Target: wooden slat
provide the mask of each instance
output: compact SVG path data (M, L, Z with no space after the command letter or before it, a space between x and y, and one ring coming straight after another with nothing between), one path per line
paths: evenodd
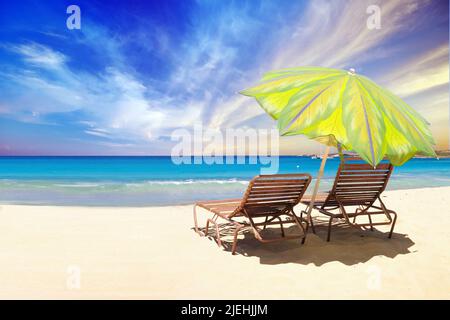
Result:
M347 196L339 195L338 199L342 202L349 201L361 202L362 201L372 201L376 199L376 197L364 196Z
M353 181L351 182L358 181L363 181L361 182L369 181L367 182L380 181L385 182L386 180L386 176L374 176L370 177L364 176L340 176L339 179L340 183L342 181Z
M292 198L263 198L247 199L246 204L260 203L265 202L272 202L289 203L296 202L298 198L299 197L293 197L295 198L290 197Z
M246 210L251 213L252 217L255 216L255 217L262 216L272 216L277 213L281 210L285 209L286 206L256 206L254 207L247 207Z
M264 196L250 196L247 198L247 202L252 201L259 199L280 199L280 200L287 199L296 199L300 196L298 195L268 195Z
M338 199L351 198L355 199L368 198L376 198L377 196L377 194L370 194L364 193L364 194L346 193L342 193L340 194L336 194L336 198Z
M364 202L343 202L343 205L350 206L356 206L363 205L365 206L370 205L374 202L372 201L368 201Z
M368 191L361 191L355 190L357 191L340 190L342 191L338 191L334 193L339 196L340 195L353 195L351 194L358 195L366 194L368 195L377 194L380 192L376 190Z
M375 171L371 172L365 171L341 171L339 176L354 175L359 175L368 177L377 176L387 176L389 172L390 171Z
M368 164L346 164L343 166L343 170L365 170L369 171L378 170L384 169L382 170L389 170L390 168L390 164L381 164L377 165L375 169L370 165Z
M374 190L378 190L382 188L384 184L372 185L361 184L357 185L353 184L350 185L340 184L335 187L337 189L351 189L364 188Z
M339 187L382 187L384 184L384 182L382 181L375 183L370 183L360 182L358 183L350 181L351 182L337 182L339 183L335 186L338 188Z
M290 184L302 184L306 183L307 180L303 179L292 179L274 180L262 180L258 179L253 182L254 185L265 184L279 185Z
M294 201L259 201L261 202L250 203L246 203L245 206L246 207L256 206L273 205L290 205L296 202Z
M343 202L348 201L360 202L365 201L372 201L376 199L376 197L360 196L361 197L350 196L346 196L346 197L341 195L341 196L338 197L339 201Z
M340 201L346 199L352 199L356 200L367 199L372 199L376 198L376 196L366 195L366 194L364 195L360 194L362 195L348 194L349 195L340 194L339 196L338 194L336 198L340 200Z
M358 196L364 195L371 196L379 194L379 191L338 191L334 194L336 194L336 196L341 197L342 195L349 196L353 196L351 195Z
M281 178L278 180L282 180L288 178L307 179L309 178L309 174L301 173L297 173L299 174L276 174L262 175L258 176L258 179L264 179Z
M277 175L259 176L253 179L246 193L245 203L240 199L235 199L197 202L196 205L211 211L220 216L226 218L235 215L241 215L246 213L237 210L242 204L246 211L250 216L263 217L271 216L289 208L298 203L308 184L311 178L308 174L293 174L291 175Z
M380 192L375 191L371 191L373 192L339 192L335 193L338 198L345 197L350 197L354 196L355 198L358 197L369 197L378 196L376 195Z
M383 186L373 187L345 187L339 186L334 190L337 192L363 192L367 191L374 192L379 192L382 187Z
M252 192L253 190L258 191L266 191L271 192L271 191L275 192L280 191L285 191L287 192L295 190L303 190L305 187L305 185L293 185L291 186L253 186L252 188Z
M303 190L288 190L290 191L284 190L270 190L272 191L264 190L260 190L254 191L256 190L250 190L252 191L248 194L251 195L262 195L260 196L269 195L276 195L295 194L299 195L302 191Z
M299 190L304 190L305 186L306 185L302 185L300 186L275 186L277 187L271 186L256 187L254 186L252 187L252 191L260 191L275 192L279 192L286 191L287 192Z
M339 200L341 203L352 202L356 203L369 202L373 201L377 198L371 197L339 197Z
M310 178L300 175L299 177L282 175L283 179L270 179L274 176L268 176L268 179L260 177L254 180L252 184L251 189L248 193L245 205L245 208L249 210L249 214L253 216L257 215L258 213L262 216L272 213L278 212L298 203L300 197L303 193Z
M268 189L273 188L271 189L286 188L297 189L301 189L305 187L305 184L303 183L301 184L285 184L281 185L281 184L276 185L270 184L262 184L254 185L253 184L252 189Z
M340 194L336 194L336 198L341 199L348 199L352 198L354 199L371 198L376 198L378 195L378 193L371 193L373 194L367 193L362 193L358 194L352 193L338 193Z
M287 201L285 202L295 201L298 199L298 195L297 197L270 197L258 198L260 197L254 198L248 198L246 202L244 203L250 203L266 201Z

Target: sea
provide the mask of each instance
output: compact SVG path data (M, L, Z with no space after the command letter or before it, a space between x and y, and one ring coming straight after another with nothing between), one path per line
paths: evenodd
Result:
M60 205L69 206L157 206L191 204L200 200L204 200L241 197L247 186L250 179L261 172L267 165L259 163L251 163L250 159L244 158L231 164L216 164L203 163L180 164L168 156L64 156L1 156L0 161L0 204ZM414 158L402 166L396 167L387 187L388 190L450 186L450 159L432 159ZM321 160L303 156L280 156L278 173L310 173L314 178L317 174ZM327 161L324 177L320 187L321 192L329 190L333 182L340 160L334 158ZM313 182L310 187L312 193Z

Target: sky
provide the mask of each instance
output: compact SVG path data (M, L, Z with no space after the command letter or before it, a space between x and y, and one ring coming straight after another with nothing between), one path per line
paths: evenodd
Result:
M256 85L265 72L276 69L308 65L348 69L353 68L400 96L430 122L437 149L449 149L449 1L403 0L378 1L374 0L254 1L35 1L0 1L0 155L168 155L176 142L170 139L176 129L191 129L196 123L215 131L233 128L275 128L275 124L252 99L238 94L240 90ZM281 137L280 154L300 154L320 151L318 144L303 137ZM77 4L81 11L81 29L67 29L67 6ZM370 4L381 7L380 29L367 28L367 8Z

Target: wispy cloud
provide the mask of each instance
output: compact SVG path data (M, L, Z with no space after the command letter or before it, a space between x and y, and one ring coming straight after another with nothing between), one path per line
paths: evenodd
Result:
M427 51L425 54L415 57L399 66L380 80L394 92L399 95L405 97L445 84L449 83L449 63L448 65L449 49L448 44Z
M330 1L321 0L311 1L303 18L299 20L293 33L288 23L285 27L286 37L279 42L279 49L273 57L272 68L276 69L285 67L301 65L317 65L339 68L362 63L373 58L381 53L377 48L385 41L399 32L414 25L413 14L422 6L426 5L428 1L412 0L401 0L383 1L379 0L343 1ZM367 8L374 5L378 6L381 10L381 29L368 29L367 24L368 17Z
M41 67L52 68L57 68L64 64L67 58L66 56L61 53L46 46L36 43L32 42L27 44L14 45L8 46L9 49L21 55L25 62L35 66Z
M104 147L134 149L162 146L168 154L170 145L165 139L175 128L189 128L197 122L214 129L231 127L254 126L268 127L274 124L252 99L238 95L238 91L255 84L264 72L274 69L304 65L317 65L341 68L355 67L363 72L377 66L376 80L404 98L414 107L419 108L424 98L443 102L435 105L435 114L442 113L445 93L437 89L448 83L448 41L427 42L426 46L416 50L413 42L402 39L420 35L415 28L433 23L421 17L431 2L415 0L326 1L316 0L305 2L281 2L197 3L182 13L186 21L180 29L173 29L178 19L154 22L135 13L127 13L127 29L117 23L83 20L82 30L73 33L39 30L39 37L23 40L11 39L1 43L0 49L14 55L14 61L1 60L0 87L5 94L0 99L0 114L25 122L48 124L51 117L61 117L59 124L71 124L78 129L80 136ZM381 7L381 29L371 30L367 28L367 7L374 4ZM282 147L284 151L297 148L291 139ZM73 114L80 115L72 119Z
M161 129L165 124L174 126L177 122L181 125L186 125L185 121L176 120L176 115L165 104L170 100L166 97L152 97L158 95L136 78L128 70L119 70L113 67L108 67L103 73L95 74L79 72L75 73L67 64L68 59L62 54L54 51L50 48L43 45L33 44L31 45L20 45L13 48L33 69L23 69L9 73L3 73L1 76L17 85L19 89L13 100L14 109L18 107L43 117L48 114L81 110L90 115L90 127L94 126L96 130L88 129L86 133L98 136L105 136L106 130L111 131L111 136L117 135L137 139L146 139L151 136L158 137L157 132L152 133L154 129ZM39 68L47 68L52 67L44 73L39 71ZM22 116L19 120L27 120ZM23 92L28 92L24 97Z
M283 29L279 31L281 37L272 44L276 49L263 63L267 66L265 71L283 68L305 65L316 65L339 68L363 66L373 60L384 59L390 55L399 56L398 48L390 43L385 45L391 38L414 27L415 15L419 9L426 7L429 1L407 0L385 1L318 1L310 1L302 18L283 25ZM411 57L409 63L402 63L394 68L387 67L383 78L379 80L398 95L407 96L448 82L448 43L435 48L431 48L423 54ZM245 112L245 100L229 98L235 102L230 106L226 104L228 110L216 116L216 126L231 123L238 125L248 121L263 112L258 109ZM381 28L372 30L367 27L367 9L369 5L378 5L381 9ZM255 79L246 86L252 86L259 79ZM238 109L240 115L237 122L235 115Z

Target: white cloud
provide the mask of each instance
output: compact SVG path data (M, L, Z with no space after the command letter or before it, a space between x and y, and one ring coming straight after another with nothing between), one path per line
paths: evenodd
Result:
M384 77L379 81L399 96L405 97L445 84L449 82L449 66L448 62L449 50L448 45L442 45L442 46L428 51L424 54L413 58L399 66L391 72L383 76Z
M244 8L236 15L236 8L224 11L219 15L202 19L187 37L183 39L177 50L170 50L170 40L162 29L149 36L144 32L136 33L131 40L112 36L101 26L85 24L82 31L83 36L75 40L105 57L105 61L113 61L114 65L96 73L89 73L79 70L75 72L67 63L69 59L62 53L38 43L14 44L8 48L16 53L28 64L27 68L15 72L3 71L0 76L16 84L22 93L13 97L15 110L8 110L8 105L0 106L0 112L32 111L43 117L48 113L81 111L88 116L79 122L86 127L83 131L87 134L110 139L120 138L136 141L147 141L170 135L173 128L190 127L196 122L202 121L206 127L215 128L236 127L255 121L256 117L264 113L251 98L238 95L237 91L255 84L263 72L273 69L304 65L318 65L334 67L344 67L387 55L397 48L385 48L381 45L392 36L406 29L415 22L409 18L426 3L415 0L368 1L327 1L315 0L308 3L305 11L299 14L299 19L286 22L283 17L274 15L269 22ZM430 51L422 56L414 58L399 68L379 79L396 93L407 96L448 82L448 61L443 58L449 52L447 47ZM148 50L159 49L158 54L166 56L168 62L175 67L167 80L141 78L127 62L127 56L120 50L125 41L147 42ZM260 45L265 54L249 66L242 63L241 46L252 33L257 33L267 23L282 27L273 31L278 37ZM370 30L366 28L367 5L380 4L382 11L382 29ZM253 53L246 52L246 60Z
M43 67L52 68L56 68L64 64L67 59L65 55L46 46L40 44L34 43L28 43L15 46L10 46L9 49L21 55L26 62L32 65Z
M274 49L272 55L266 58L264 72L283 68L310 65L318 65L327 67L340 68L357 65L374 58L387 57L395 48L383 49L382 44L386 40L411 26L415 21L410 17L422 6L426 6L427 2L415 0L401 0L381 1L377 0L339 1L329 1L315 0L310 2L299 20L284 24L283 28L277 31L280 39L273 44ZM223 108L217 108L217 112L213 118L216 126L244 123L262 113L255 102L248 104L242 99L230 96L225 98L229 101L223 103ZM395 82L397 86L402 86L402 90L409 90L409 94L420 87L437 85L445 80L446 65L448 79L448 60L439 66L434 65L436 61L430 58L429 61L423 61L423 65L434 66L425 73L431 77L428 82L426 77L419 78L411 76L411 81L415 81L414 86L406 81L399 81L404 75L399 74L396 81L393 76L388 88ZM366 12L367 6L376 4L380 6L382 24L381 29L371 30L367 28L367 20L369 16ZM257 81L256 70L247 70L248 74L254 78L244 78L243 88L255 85ZM440 50L439 59L443 56L445 49Z
M69 112L81 110L90 117L86 120L77 122L89 128L83 132L90 135L112 139L119 138L144 141L157 139L161 136L170 134L171 130L178 127L189 126L199 119L201 111L205 106L201 100L193 100L185 101L160 94L137 79L130 71L109 67L103 73L93 74L81 72L74 73L66 64L67 59L62 55L51 54L52 49L38 44L33 44L32 48L24 45L15 46L22 49L14 51L22 54L33 67L38 59L35 55L38 51L48 53L46 57L59 57L54 59L48 58L39 61L45 61L47 67L50 63L52 67L45 73L30 69L21 70L13 73L2 72L0 76L19 86L19 93L15 96L11 105L15 108L14 113L19 116L21 110L42 116L53 113ZM27 122L39 122L39 117L25 116L21 114L19 120Z
M108 134L97 130L85 130L84 132L87 134L101 137L108 138L109 136Z
M425 4L417 0L405 0L377 1L372 0L360 1L320 1L312 1L304 14L305 19L301 19L293 32L288 23L285 32L286 36L280 40L279 47L273 58L272 69L276 69L301 65L318 65L329 67L341 68L349 65L366 61L371 58L371 51L389 37L413 23L413 20L407 23L409 16L416 11L419 6ZM372 30L367 27L367 20L369 16L366 12L368 5L378 5L381 9L381 28ZM411 9L404 10L405 6Z

